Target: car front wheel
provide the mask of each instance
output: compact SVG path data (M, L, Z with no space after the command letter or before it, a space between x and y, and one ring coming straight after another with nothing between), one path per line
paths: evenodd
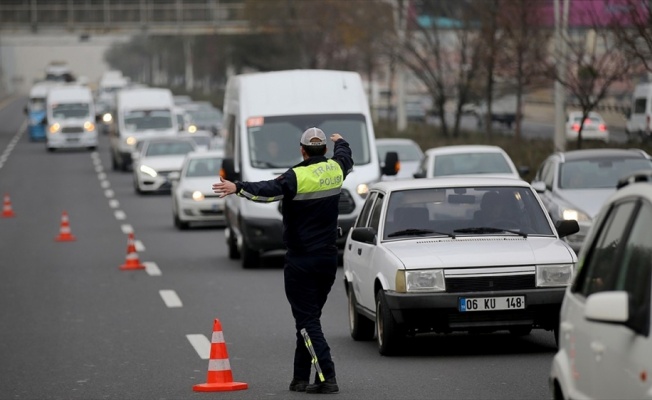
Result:
M374 339L375 329L374 322L360 314L356 309L357 301L352 287L349 287L348 294L348 303L349 323L350 333L352 338L357 341L365 341Z
M379 351L381 355L389 356L397 354L402 347L405 336L405 334L401 326L395 321L387 304L383 290L382 289L377 292L376 299L376 319L377 341Z

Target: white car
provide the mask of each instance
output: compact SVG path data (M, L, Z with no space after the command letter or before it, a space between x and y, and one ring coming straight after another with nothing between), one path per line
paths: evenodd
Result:
M555 399L652 399L652 346L651 327L652 307L650 295L652 286L652 171L636 173L620 182L618 191L611 196L603 206L590 230L579 256L578 272L571 285L566 291L560 316L559 349L553 360L550 375L550 387Z
M609 132L606 123L600 114L596 112L590 112L588 116L584 119L584 123L582 127L582 139L600 140L606 143L609 142ZM582 122L583 113L578 111L569 112L566 124L566 139L570 141L577 140Z
M140 194L144 192L169 191L171 187L171 183L167 176L171 173L180 171L187 154L195 150L196 146L194 141L188 138L174 137L167 138L147 139L138 143L136 147L139 151L133 154L133 174L134 188L136 193Z
M517 336L529 334L533 328L556 331L563 294L572 277L577 258L574 252L560 237L573 233L578 229L577 221L563 221L554 226L538 196L528 183L518 178L458 177L380 182L373 185L355 225L348 235L343 258L344 283L348 297L350 334L356 340L370 340L376 335L379 352L385 356L399 352L406 337L416 334L433 332L448 333L454 331L483 332L506 330Z
M224 223L224 200L212 191L212 184L218 181L224 155L223 151L202 151L189 153L186 157L180 173L171 173L169 177L172 182L172 208L174 224L179 230L187 229L192 222L211 222Z
M417 172L420 163L424 155L422 150L418 143L410 139L402 138L381 138L376 140L376 146L379 156L379 160L385 160L387 152L394 151L398 153L400 165L398 173L394 176L383 175L381 179L384 180L407 179L413 178L414 173Z
M530 171L527 167L517 168L507 153L501 147L489 145L454 145L428 149L417 171L414 175L415 178L427 178L456 175L483 175L512 177L519 179Z

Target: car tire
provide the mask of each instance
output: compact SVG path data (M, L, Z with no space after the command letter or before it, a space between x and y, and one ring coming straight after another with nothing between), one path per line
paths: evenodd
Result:
M368 341L373 339L375 335L375 326L373 321L360 314L356 309L357 303L353 289L350 285L348 291L348 303L349 325L351 337L357 341Z
M55 150L55 148L51 147L47 147L47 151L50 152L54 152Z
M113 171L118 171L118 165L114 154L112 152L111 157L111 166Z
M175 213L174 216L174 224L177 229L182 230L187 230L189 227L189 223L184 221L180 220L179 216Z
M510 328L509 327L509 332L511 335L520 337L522 336L526 336L530 334L532 330L532 326L518 326Z
M243 246L241 254L242 261L242 265L244 269L251 269L259 267L260 259L259 253L255 250L249 247L248 243L243 239Z
M140 188L138 183L136 179L134 179L133 184L135 193L142 196L143 192Z
M227 240L228 252L229 259L239 259L241 255L240 254L237 247L237 239L234 232L231 228L226 228L229 229L229 239Z
M401 350L405 337L405 333L398 323L394 319L388 306L385 297L384 292L381 288L376 295L376 326L377 336L376 334L378 349L380 354L386 356L396 355Z
M95 146L89 146L88 149L90 151L95 151L97 147Z

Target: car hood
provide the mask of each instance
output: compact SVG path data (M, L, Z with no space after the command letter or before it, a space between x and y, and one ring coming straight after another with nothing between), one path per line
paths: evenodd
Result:
M498 266L513 266L534 265L575 262L576 257L572 250L561 240L550 237L528 237L485 236L481 237L436 238L407 240L392 242L385 242L385 247L404 263L405 269L448 268Z
M158 171L176 171L180 170L183 164L186 155L171 155L169 156L161 156L140 158L138 162L142 165L146 165Z
M212 188L212 184L219 182L219 176L214 177L183 177L180 181L178 185L179 190L188 191L201 191L205 195L210 194L214 194Z
M561 199L569 205L576 207L585 213L592 219L596 216L605 202L615 191L615 189L610 188L606 189L593 189L571 190L560 190L558 194Z

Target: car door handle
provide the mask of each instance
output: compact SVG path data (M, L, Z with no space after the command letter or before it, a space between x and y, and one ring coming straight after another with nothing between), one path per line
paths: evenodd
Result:
M590 345L591 348L594 353L599 356L602 355L605 349L604 345L601 343L597 341L592 341Z
M361 255L362 251L362 249L360 248L357 249L358 255Z
M353 249L352 248L352 244L349 244L348 247L349 250Z

